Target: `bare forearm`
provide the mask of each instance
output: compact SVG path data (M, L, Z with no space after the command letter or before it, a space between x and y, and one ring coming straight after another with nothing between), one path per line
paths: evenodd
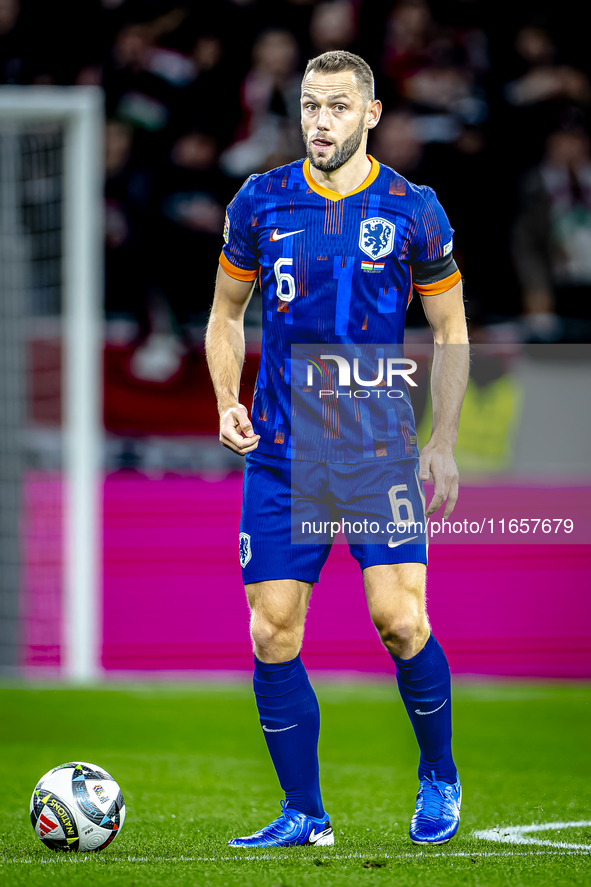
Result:
M240 379L244 362L245 350L243 319L236 319L230 318L222 312L216 311L214 306L207 329L205 344L207 361L217 400L218 409L220 416L228 409L239 403L239 395Z
M207 330L205 343L207 360L216 395L220 419L220 442L227 448L243 456L256 449L260 437L254 433L247 408L239 403L239 388L245 353L244 328L244 313L252 294L253 282L236 280L219 267L212 310Z
M430 443L447 447L453 450L456 442L461 408L467 385L469 370L469 346L467 342L457 343L434 344L434 357L431 374L431 392L433 408L433 429Z
M460 412L467 384L469 367L469 346L463 301L462 284L459 282L449 290L432 298L422 299L426 315L433 331L434 341L434 357L431 375L431 391L433 407L433 430L430 440L420 453L420 478L427 481L432 474L435 486L433 497L426 511L427 516L436 511L445 500L444 519L450 516L458 497L459 475L453 452L457 437Z

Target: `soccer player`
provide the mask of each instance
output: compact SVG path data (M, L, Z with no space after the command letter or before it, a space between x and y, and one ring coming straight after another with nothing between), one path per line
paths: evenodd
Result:
M366 514L380 520L395 517L399 532L378 539L353 533L347 542L361 569L371 617L396 666L398 686L420 747L419 790L409 833L413 843L445 843L458 831L462 790L452 755L450 671L444 652L430 630L425 604L426 548L424 500L421 481L433 476L435 489L427 516L445 503L444 517L450 515L458 495L458 474L453 452L468 372L468 344L460 275L452 255L452 229L432 189L415 185L366 154L367 135L379 122L382 104L374 98L373 72L359 56L336 50L309 61L302 81L301 118L307 158L248 179L229 206L214 301L206 338L207 357L219 407L221 444L246 457L239 553L250 611L255 660L254 689L261 725L285 797L280 817L254 834L229 841L235 847L334 844L333 829L321 797L318 759L319 707L300 656L308 600L331 547L329 537L294 541L292 514L311 507L326 517L328 503L350 522ZM387 360L387 346L402 344L405 313L413 288L419 292L435 341L432 371L433 433L419 457L405 379L386 389L385 404L368 389L381 375L359 388L341 389L351 374L340 375L347 348ZM251 419L238 397L244 354L243 315L258 276L263 298L262 355ZM311 374L325 372L320 401L310 399ZM294 349L303 345L311 358L303 382ZM308 403L311 420L297 424ZM363 375L352 356L355 380Z

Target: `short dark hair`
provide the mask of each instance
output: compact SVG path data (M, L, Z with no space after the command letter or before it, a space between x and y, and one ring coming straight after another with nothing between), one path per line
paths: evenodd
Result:
M312 70L322 74L332 74L350 71L354 73L358 80L361 94L366 96L366 101L374 100L374 78L370 66L358 55L342 50L336 50L324 53L308 61L304 75L304 80Z

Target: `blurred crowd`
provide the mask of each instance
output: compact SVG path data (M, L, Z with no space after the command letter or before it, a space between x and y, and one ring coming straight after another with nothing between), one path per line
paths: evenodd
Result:
M523 336L532 341L564 341L585 337L591 317L591 157L588 132L591 92L585 30L580 3L489 3L484 0L219 0L52 0L0 0L0 82L7 84L95 84L104 88L106 103L106 315L133 317L136 327L138 376L151 369L141 366L147 343L172 330L178 355L194 346L194 329L204 322L211 300L226 205L247 176L302 157L299 112L300 79L308 58L330 49L347 49L362 55L373 68L385 113L369 144L372 154L416 183L434 187L455 229L455 255L464 277L471 328L518 319ZM409 318L410 325L423 323L416 299Z

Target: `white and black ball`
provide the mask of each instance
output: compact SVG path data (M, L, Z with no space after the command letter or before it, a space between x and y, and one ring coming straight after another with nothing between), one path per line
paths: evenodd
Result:
M40 779L33 792L30 805L31 821L37 835L46 846L57 851L76 852L100 851L110 844L120 832L125 819L125 804L120 787L105 770L95 765L84 762L70 762L54 768Z

